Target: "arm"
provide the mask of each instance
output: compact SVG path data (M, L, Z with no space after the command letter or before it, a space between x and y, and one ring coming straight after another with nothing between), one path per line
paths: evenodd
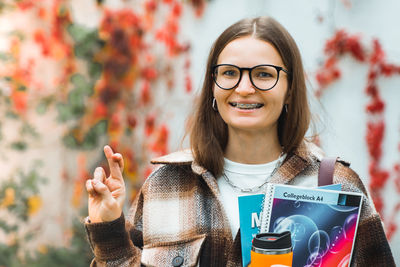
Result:
M94 174L94 178L87 181L86 186L89 196L88 207L89 215L85 223L85 227L90 245L95 256L91 266L140 266L141 250L142 243L141 230L136 231L134 225L137 223L133 221L133 225L125 221L125 217L122 211L123 204L125 199L125 187L122 175L123 167L123 160L121 155L113 152L109 146L105 146L104 151L107 158L110 170L110 176L106 178L103 168L96 168ZM141 208L137 209L138 204L143 202L136 200L132 211L138 214L133 217L138 218L137 225L141 225ZM140 193L137 199L142 199Z
M375 266L390 267L395 266L394 260L385 233L383 229L382 223L378 214L374 214L368 218L361 221L358 227L356 241L354 249L353 262L354 266Z
M142 204L143 196L140 191L133 204L129 215L125 217L123 213L117 220L109 222L95 223L85 222L85 228L90 245L95 256L91 264L92 267L97 266L140 266L140 263L143 243L142 230Z

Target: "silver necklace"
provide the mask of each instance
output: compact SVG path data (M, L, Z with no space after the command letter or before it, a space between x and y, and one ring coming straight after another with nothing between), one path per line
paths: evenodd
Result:
M279 156L276 164L274 169L264 182L260 185L254 187L248 188L243 188L236 185L229 179L225 172L222 173L223 178L224 178L229 185L236 190L237 190L243 193L251 193L258 192L264 185L268 183L269 179L274 175L282 163L284 158L284 152L282 152Z

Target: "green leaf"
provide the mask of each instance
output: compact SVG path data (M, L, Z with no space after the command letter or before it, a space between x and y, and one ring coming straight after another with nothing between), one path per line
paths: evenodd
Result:
M78 91L81 94L87 96L91 95L93 92L93 86L91 83L87 82L85 78L82 74L77 73L73 75L70 80L72 84L76 87L75 88L74 90Z
M68 14L68 10L69 11L67 7L63 6L61 6L58 11L58 15L60 16L64 16Z
M79 147L78 142L74 136L70 133L66 135L65 135L62 140L64 145L69 148L73 149L77 149Z
M4 266L11 267L21 266L22 263L18 263L19 261L16 256L18 251L19 245L18 243L11 246L10 246L0 243L0 266Z
M60 122L65 122L69 120L73 117L70 109L67 104L62 103L58 103L56 106L58 111L58 115L57 120Z
M63 138L63 142L65 146L70 148L73 149L78 149L91 150L97 147L99 142L100 137L104 136L105 135L107 131L108 123L106 120L101 120L103 121L100 121L96 124L88 131L84 137L83 141L81 142L78 141L73 134L74 130L73 128L68 134L66 134Z
M77 57L80 58L84 59L89 61L89 60L93 59L94 54L93 51L93 47L90 42L84 42L86 43L81 43L76 45L74 48L74 52Z
M12 59L13 59L13 58L12 54L3 52L0 52L0 60L3 61L8 61Z
M28 194L31 195L35 195L39 193L39 184L46 184L48 179L44 179L46 178L40 176L36 169L39 166L43 165L43 162L39 161L40 162L35 162L35 166L33 170L32 168L27 174L21 173L23 183L23 187Z
M85 39L83 42L76 43L74 47L74 51L76 56L85 60L88 62L94 61L93 60L94 55L100 51L101 47L105 44L99 40L97 34L97 32L94 32L89 35Z
M89 74L92 79L95 80L99 79L100 76L102 72L102 68L103 69L101 64L94 62L90 61L92 62L89 62Z
M93 149L96 147L97 147L99 140L100 137L106 134L107 130L107 126L108 124L106 120L103 120L99 122L94 126L92 127L86 135L83 142L83 148L88 149Z
M37 113L41 115L45 114L50 106L54 101L54 96L49 96L40 100L40 101L36 108Z
M71 76L70 80L72 84L76 87L84 87L88 84L87 83L84 76L83 75L79 73L75 73L75 74Z
M0 219L0 229L2 229L7 233L9 233L14 232L18 230L18 225L16 224L12 225L7 222L7 221Z
M26 150L28 145L27 144L26 142L22 141L16 141L12 143L10 144L12 145L10 145L12 149L22 151Z
M76 56L80 58L85 59L89 62L93 60L93 55L102 47L103 43L99 40L98 33L97 29L90 29L80 25L75 24L71 24L67 29L69 33L75 41L74 50Z
M84 101L85 101L82 94L77 90L74 90L69 93L69 105L71 114L75 117L73 118L78 118L84 115L85 109Z
M36 110L36 112L41 115L44 115L46 112L48 108L48 105L42 101L37 105Z
M125 135L129 137L130 136L132 136L133 132L134 131L130 128L125 128Z
M67 28L68 33L69 33L76 43L77 42L82 42L86 39L89 34L93 32L93 30L91 30L81 25L74 24L70 24Z
M6 117L13 119L17 119L21 117L16 113L10 110L6 112Z
M24 136L28 134L32 136L33 137L38 138L40 136L36 130L31 124L27 123L23 123L21 130L21 135Z

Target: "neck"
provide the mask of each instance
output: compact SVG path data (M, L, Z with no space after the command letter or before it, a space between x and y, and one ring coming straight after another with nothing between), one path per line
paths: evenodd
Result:
M250 164L258 164L267 163L277 159L281 153L282 149L278 138L277 131L270 131L266 133L257 131L242 131L229 128L229 138L225 154L225 157L232 161L241 163Z

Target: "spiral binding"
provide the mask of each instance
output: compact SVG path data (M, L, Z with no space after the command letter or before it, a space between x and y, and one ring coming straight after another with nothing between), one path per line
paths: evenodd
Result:
M260 233L269 232L270 216L272 205L272 200L274 192L274 184L269 183L271 184L267 184L264 196L261 207L262 207L260 217L261 217L260 226ZM267 202L266 200L267 196L268 198Z

